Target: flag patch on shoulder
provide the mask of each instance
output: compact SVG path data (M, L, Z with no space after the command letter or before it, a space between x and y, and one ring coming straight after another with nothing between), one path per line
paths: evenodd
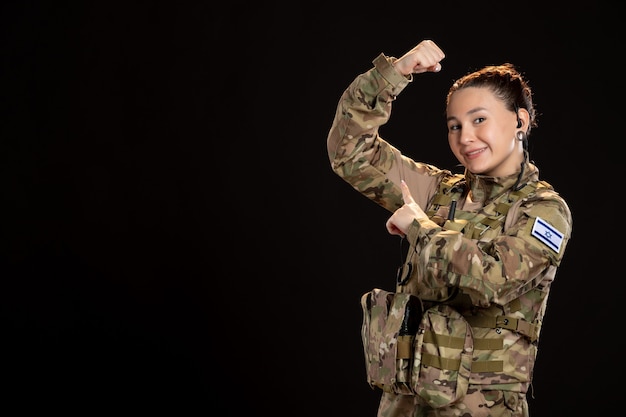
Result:
M559 254L561 247L563 240L564 235L547 222L539 217L536 217L535 221L533 225L531 235L535 237L548 246L553 250Z

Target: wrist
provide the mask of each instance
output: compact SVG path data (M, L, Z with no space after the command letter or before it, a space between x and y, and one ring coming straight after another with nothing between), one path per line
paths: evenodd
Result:
M398 70L394 65L394 63L399 60L394 57L387 57L383 54L380 54L373 62L374 66L383 77L391 84L399 89L403 89L408 83L412 81L412 74L405 75Z

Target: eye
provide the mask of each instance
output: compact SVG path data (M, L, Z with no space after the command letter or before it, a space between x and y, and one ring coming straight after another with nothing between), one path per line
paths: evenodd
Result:
M451 131L455 131L460 129L460 125L458 124L452 124L448 126L448 130Z
M485 121L485 118L483 117L479 117L474 120L474 124L479 124Z

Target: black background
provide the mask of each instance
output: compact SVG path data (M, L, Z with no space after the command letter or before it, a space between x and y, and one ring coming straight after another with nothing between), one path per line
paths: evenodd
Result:
M41 409L84 415L103 410L175 411L177 415L375 416L380 393L366 386L362 356L360 295L374 287L392 288L400 254L398 240L385 233L384 223L390 215L355 192L330 170L324 142L341 92L357 74L367 70L379 52L399 56L426 37L435 40L446 54L441 73L421 75L397 100L391 121L380 133L411 157L451 169L456 163L447 145L443 115L445 94L454 79L483 65L513 62L526 75L534 91L540 122L530 139L530 152L542 175L570 202L575 229L549 299L530 400L532 417L609 414L620 399L615 381L623 373L619 340L621 302L619 224L620 183L617 147L622 136L620 107L614 103L623 75L616 61L621 37L616 12L600 2L586 5L479 2L358 5L344 7L232 3L216 7L204 2L28 2L2 3L2 115L0 144L2 207L1 239L2 401L29 410Z

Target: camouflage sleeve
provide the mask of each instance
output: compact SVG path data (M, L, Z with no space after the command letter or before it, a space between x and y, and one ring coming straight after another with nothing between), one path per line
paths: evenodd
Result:
M435 192L438 176L442 171L430 165L416 162L404 156L395 148L378 135L379 128L389 120L392 104L396 97L412 80L412 76L406 77L397 72L392 65L394 59L381 54L373 61L374 67L357 77L344 92L339 101L334 120L327 138L327 150L333 171L364 195L390 211L394 211L403 205L402 194L399 187L400 179L405 179L417 203L425 208L428 198Z
M410 262L419 270L417 286L433 289L456 286L471 298L474 305L486 307L492 303L503 305L507 303L541 284L544 279L553 279L553 270L559 266L571 235L572 219L570 211L566 203L558 194L551 192L527 202L521 207L514 223L502 235L483 245L476 240L467 238L460 232L445 230L428 220L414 221L407 235L408 240L415 248L414 258Z

